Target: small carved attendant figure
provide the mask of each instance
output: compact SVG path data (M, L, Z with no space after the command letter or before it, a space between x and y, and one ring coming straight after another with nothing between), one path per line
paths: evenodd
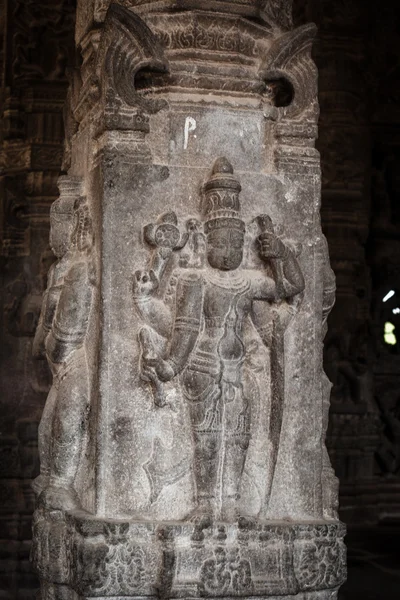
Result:
M70 509L80 505L74 487L74 482L81 455L82 444L85 433L89 399L89 389L88 370L84 343L87 331L94 281L94 271L92 255L93 238L92 225L88 207L82 198L75 202L73 228L68 250L50 272L48 288L45 295L41 316L34 344L36 355L45 351L53 376L53 384L46 402L39 430L39 448L41 464L41 473L34 485L42 505L56 509ZM53 249L56 231L53 221L51 239ZM68 246L63 235L63 249Z
M223 157L215 162L211 177L204 186L205 204L204 208L208 266L180 271L176 286L175 312L172 321L169 344L149 328L142 329L140 336L142 348L142 376L157 386L179 375L184 396L188 400L194 444L194 471L197 493L197 508L191 518L202 521L211 517L228 521L237 520L240 485L250 438L250 415L253 391L243 369L246 352L243 336L244 319L252 314L253 302L259 300L273 302L294 296L304 289L304 281L296 259L289 248L267 226L258 238L260 258L266 261L276 259L282 262L281 279L279 285L261 269L246 270L241 268L245 234L245 224L240 217L239 193L241 186L230 163Z
M68 251L70 247L74 216L74 199L70 197L64 198L60 197L52 204L50 212L50 246L57 259L51 266L47 275L47 287L43 296L40 316L33 343L33 356L38 359L46 356L45 341L50 331L66 274L70 266L70 255ZM48 485L49 475L49 457L51 434L51 425L57 391L54 385L49 393L42 417L39 433L39 450L41 469L41 473L32 484L37 495Z

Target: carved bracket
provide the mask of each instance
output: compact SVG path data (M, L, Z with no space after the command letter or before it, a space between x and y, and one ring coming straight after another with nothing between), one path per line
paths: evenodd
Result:
M97 61L97 72L99 80L102 80L102 71L106 72L106 77L113 92L130 107L136 107L150 114L158 111L166 105L165 100L143 97L137 90L137 78L145 79L152 72L165 73L169 68L162 49L152 32L140 18L129 10L119 5L111 4L105 22L103 35L100 43Z
M273 44L259 70L259 76L265 83L268 89L274 88L279 81L286 82L286 89L289 94L292 89L292 97L289 101L275 102L283 117L294 118L311 106L317 95L317 77L316 68L311 57L311 47L317 31L315 24L307 24L284 34Z

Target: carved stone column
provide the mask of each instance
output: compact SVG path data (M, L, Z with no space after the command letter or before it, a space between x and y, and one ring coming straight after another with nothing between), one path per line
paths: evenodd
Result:
M322 344L336 288L320 223L320 163L314 144L317 132L316 70L310 55L315 26L292 27L290 2L130 0L115 4L82 0L78 5L76 38L83 64L72 80L67 109L66 178L61 181L61 196L51 209L51 243L58 260L51 269L34 346L35 353L46 356L54 376L40 428L41 474L34 484L37 495L33 559L41 576L42 598L189 597L272 597L323 600L333 599L345 577L344 526L337 520L337 485L325 448L330 386L322 367Z

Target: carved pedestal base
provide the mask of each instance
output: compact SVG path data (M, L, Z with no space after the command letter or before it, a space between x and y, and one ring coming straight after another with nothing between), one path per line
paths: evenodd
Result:
M42 579L42 600L77 600L92 598L158 598L161 592L165 598L214 598L249 597L288 598L302 600L330 600L336 598L337 590L346 577L346 553L343 541L345 529L341 523L320 522L297 524L273 522L241 522L237 524L216 523L204 528L188 523L179 524L107 520L96 518L82 512L66 514L56 511L45 513L37 510L35 517L35 542L33 557Z

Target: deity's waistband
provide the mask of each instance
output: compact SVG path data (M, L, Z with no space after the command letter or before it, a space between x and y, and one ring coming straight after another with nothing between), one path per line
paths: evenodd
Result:
M220 361L219 357L217 353L211 353L197 349L193 354L190 361L189 369L193 370L198 372L205 373L211 376L218 376L220 373Z
M207 328L220 328L224 327L225 323L225 317L205 317L204 321L206 329Z
M237 373L243 362L244 356L236 359L229 359L221 358L217 352L211 353L197 349L194 353L191 358L190 364L188 368L194 371L205 373L211 376L220 376L222 372Z

